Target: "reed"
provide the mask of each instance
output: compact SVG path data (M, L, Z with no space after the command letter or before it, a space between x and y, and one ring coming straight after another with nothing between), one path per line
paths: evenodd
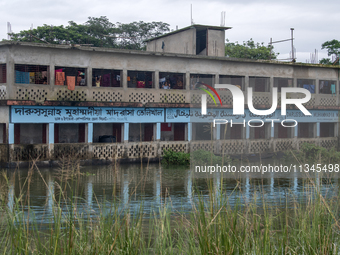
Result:
M339 195L327 199L321 194L315 179L306 180L304 188L308 196L285 200L285 206L278 202L274 205L266 202L266 195L262 190L257 190L253 200L242 203L243 191L239 182L232 193L227 195L221 184L221 190L216 191L211 180L207 180L209 191L207 195L194 190L192 209L189 213L173 211L170 198L164 197L159 208L155 208L150 215L145 215L142 202L138 210L133 212L123 206L116 199L111 203L100 203L96 212L89 210L84 213L77 209L78 190L76 184L81 175L77 174L69 178L60 178L54 185L58 187L58 196L53 196L53 217L47 227L39 225L34 218L34 211L29 208L29 187L21 187L21 193L16 199L12 209L4 207L0 212L3 219L0 223L0 253L5 254L339 254L340 209ZM42 178L44 177L34 163L25 185L32 185L32 175L35 170ZM64 166L59 175L69 177L75 171ZM230 202L230 197L235 195L240 199L235 204ZM28 211L23 210L28 206Z

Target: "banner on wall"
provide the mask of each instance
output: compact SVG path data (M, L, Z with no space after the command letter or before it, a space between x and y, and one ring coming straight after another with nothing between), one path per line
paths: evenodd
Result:
M270 121L275 119L279 121L293 119L297 121L302 123L311 122L338 122L339 118L339 111L329 110L310 110L312 115L308 116L304 115L301 111L297 110L287 110L287 116L281 115L281 110L277 110L273 113L268 115L256 115L252 113L246 108L243 115L234 115L232 109L208 109L206 114L202 116L200 108L166 108L166 122L180 122L184 123L189 122L197 123L204 122L213 122L214 119L225 119L229 121L232 120L234 123L258 119L265 121L265 120Z
M157 123L164 122L164 108L120 108L98 107L62 107L26 106L11 106L11 123L86 123L90 122L95 123L112 123L117 122L140 123Z

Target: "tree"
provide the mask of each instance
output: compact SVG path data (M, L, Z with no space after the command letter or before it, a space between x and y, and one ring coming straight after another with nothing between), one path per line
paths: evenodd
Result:
M161 35L164 33L169 31L169 24L161 22L153 22L149 23L141 21L126 24L120 23L112 24L106 16L102 16L98 18L94 17L89 17L87 21L83 24L78 24L73 21L69 21L67 26L59 25L61 26L44 25L31 30L25 30L11 34L13 41L34 42L43 42L53 44L82 44L91 45L95 47L123 48L140 50L145 49L144 40Z
M255 59L275 59L278 54L278 53L273 52L273 46L264 46L264 43L256 43L251 39L246 42L243 42L243 45L237 43L232 43L227 40L227 42L225 48L225 55L228 57L238 58Z
M324 42L321 46L322 46L321 49L327 49L328 55L329 56L336 55L334 56L338 57L340 53L340 41L333 39L334 40ZM324 59L320 60L320 64L330 65L333 64L329 58L322 58ZM334 63L338 65L340 63Z
M120 40L120 44L122 48L133 49L145 49L145 45L144 40L162 35L163 34L170 31L169 24L161 22L156 22L146 23L142 21L137 22L133 22L128 24L124 24L118 23L117 24L119 30Z

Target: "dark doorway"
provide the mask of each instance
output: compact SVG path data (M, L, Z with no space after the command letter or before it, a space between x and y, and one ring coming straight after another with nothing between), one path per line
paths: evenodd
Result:
M185 139L185 123L174 123L174 141L184 141Z
M120 143L121 141L121 124L119 123L113 123L113 137L114 135L116 137L116 141Z
M152 141L153 135L153 125L155 124L151 123L145 123L144 126L144 141Z
M205 29L196 32L196 55L199 55L202 51L206 49L207 45L207 30ZM207 55L205 54L201 53L204 55Z

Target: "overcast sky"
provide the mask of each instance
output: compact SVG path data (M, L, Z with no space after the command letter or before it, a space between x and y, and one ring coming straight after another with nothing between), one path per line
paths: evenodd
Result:
M107 16L112 23L120 22L125 23L136 21L161 21L170 24L171 29L182 28L190 25L190 6L192 2L194 24L213 25L221 25L221 11L226 11L225 25L233 28L225 32L228 41L241 43L251 38L256 42L264 42L266 46L272 37L274 41L290 38L290 28L294 28L294 43L298 61L303 62L310 61L310 54L317 50L319 60L327 56L327 52L321 49L321 44L326 41L339 38L340 10L340 0L327 0L323 1L317 0L288 0L282 1L260 0L243 0L233 1L229 0L211 1L202 0L194 1L163 0L157 1L144 0L136 1L127 0L123 1L93 0L76 1L62 0L57 1L45 0L28 1L22 0L0 0L0 39L7 39L7 22L11 23L13 32L29 29L32 23L34 28L43 24L54 25L67 25L70 20L80 23L86 22L89 16L94 17ZM291 50L290 41L274 45L274 51L280 53L279 58L288 58Z

